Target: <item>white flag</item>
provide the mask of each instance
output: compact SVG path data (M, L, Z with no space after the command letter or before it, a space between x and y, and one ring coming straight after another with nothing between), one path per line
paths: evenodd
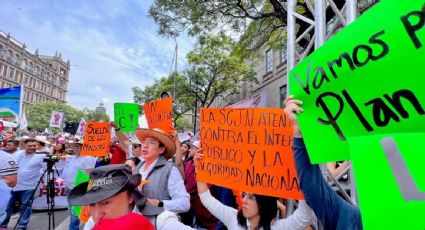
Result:
M21 119L20 117L19 125L19 129L22 130L26 129L28 126L27 120L25 114L26 113L23 113Z
M50 122L50 127L62 128L61 127L61 126L64 114L63 112L53 111L52 112Z
M86 121L83 119L85 118L81 118L77 131L75 135L76 136L77 136L81 138L83 137L85 132L86 126Z

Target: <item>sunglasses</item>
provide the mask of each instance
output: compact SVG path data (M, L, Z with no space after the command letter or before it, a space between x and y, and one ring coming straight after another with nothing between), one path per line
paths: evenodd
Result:
M140 148L142 146L139 144L133 144L133 148Z
M246 196L248 199L248 200L255 201L253 200L257 200L256 199L255 195L248 194L244 192L241 193L242 198L243 200Z

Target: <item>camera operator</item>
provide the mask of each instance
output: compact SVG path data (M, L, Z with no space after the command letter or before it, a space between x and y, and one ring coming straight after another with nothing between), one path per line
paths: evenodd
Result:
M68 142L70 148L67 153L71 155L66 158L65 166L63 172L63 177L65 181L67 196L74 187L74 183L76 175L78 170L85 170L90 169L95 167L96 161L95 157L84 156L80 156L80 152L83 145L83 140L77 140L76 142L72 141ZM69 204L70 217L70 221L69 230L79 230L80 221L71 208Z
M30 203L41 174L41 170L47 165L43 161L45 154L35 154L37 145L37 141L33 139L25 139L25 150L17 152L13 154L19 167L18 174L18 181L16 185L11 192L11 197L8 204L5 217L0 224L0 228L7 228L10 218L15 200L17 200L21 203L20 208L20 217L18 223L18 229L26 229L27 226L30 220L32 209L32 204Z

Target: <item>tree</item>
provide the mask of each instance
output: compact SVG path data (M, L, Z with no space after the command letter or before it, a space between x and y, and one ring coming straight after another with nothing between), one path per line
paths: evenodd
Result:
M176 83L175 90L176 94L173 100L174 103L173 108L173 120L176 125L176 129L179 131L185 131L191 128L190 123L182 116L186 113L192 109L195 101L195 95L189 93L191 88L190 83L185 75L175 72L167 77L163 77L159 80L155 80L154 84L153 84L142 89L138 87L132 87L134 102L142 105L145 102L153 100L160 98L161 92L168 92L172 94L174 93L174 80Z
M241 37L241 43L245 44L238 47L244 52L251 49L254 49L265 42L269 42L269 46L282 46L282 42L286 37L287 15L287 1L281 0L202 0L192 1L170 0L156 0L149 10L149 14L159 26L158 34L166 36L175 37L185 31L190 35L195 36L202 34L218 33L222 32L229 33L249 33ZM306 17L312 19L314 18L309 6L305 0L299 0L296 11ZM306 30L312 25L299 19L298 22L298 36ZM299 41L300 46L305 48L312 37L314 30L311 30L307 36ZM327 21L336 15L329 6L326 12ZM336 5L340 10L346 1L334 1ZM247 29L247 24L251 27Z
M243 61L244 58L232 52L235 44L231 39L224 35L216 36L200 36L194 50L188 54L189 69L187 71L187 75L192 85L189 92L194 95L201 108L205 108L210 107L213 102L219 97L226 100L231 96L239 93L240 83L244 81L252 82L257 80L255 77L255 73L252 68Z
M44 129L49 127L50 119L52 111L61 111L65 113L64 118L68 122L79 122L80 118L84 116L83 112L70 106L66 104L59 104L51 102L44 102L40 103L33 104L28 106L26 110L26 114L28 121L29 127L30 127L39 131L43 131Z
M104 122L110 121L110 117L105 113L97 110L92 110L85 108L84 110L83 108L84 118L85 120L90 121L106 121Z

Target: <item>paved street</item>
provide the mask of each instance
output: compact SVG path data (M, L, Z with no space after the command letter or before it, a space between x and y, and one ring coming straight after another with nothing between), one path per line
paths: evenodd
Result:
M43 211L33 211L30 222L27 229L30 230L41 230L48 229L49 220L47 212ZM68 229L68 224L69 222L67 216L68 218L67 210L63 209L65 210L59 210L55 211L55 222L56 228L54 229L63 230ZM13 229L15 225L18 218L17 216L12 218L9 224L9 229Z

